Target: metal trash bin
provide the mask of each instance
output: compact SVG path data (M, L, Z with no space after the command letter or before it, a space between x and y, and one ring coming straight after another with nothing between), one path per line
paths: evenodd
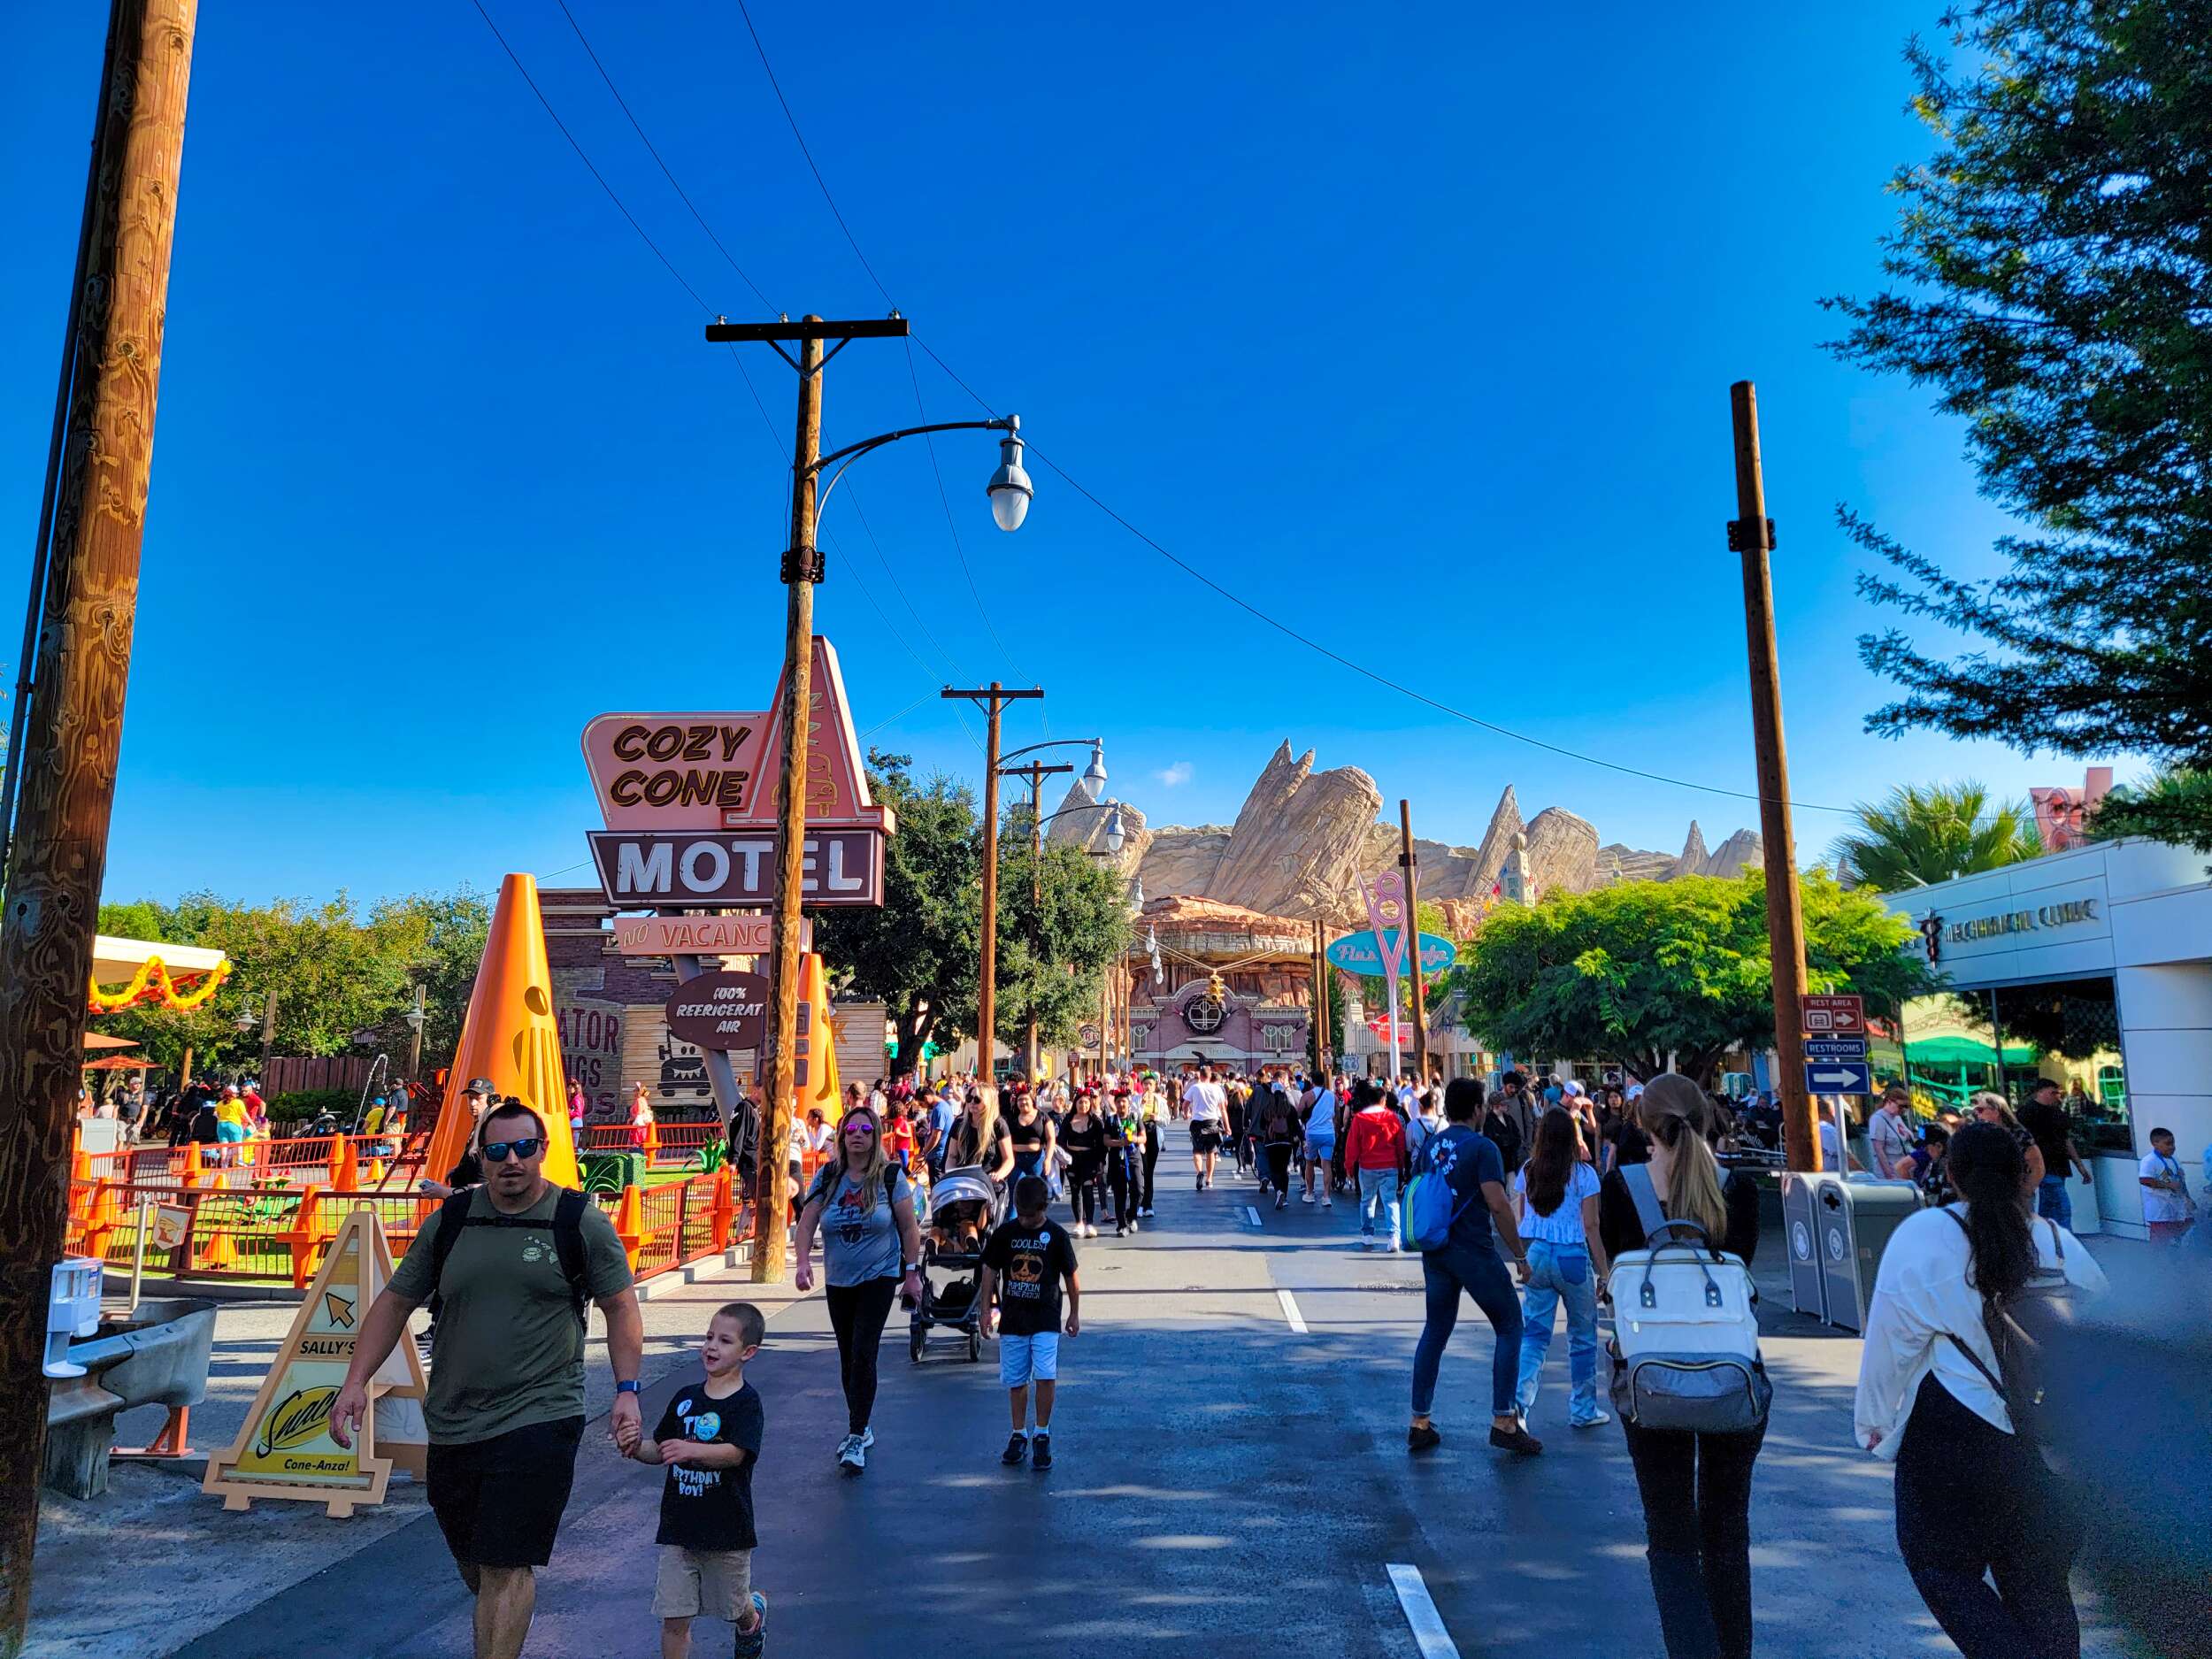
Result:
M1780 1175L1785 1236L1789 1259L1790 1292L1793 1310L1826 1321L1825 1282L1821 1264L1816 1187L1824 1177L1786 1171Z
M1910 1182L1825 1173L1804 1179L1818 1184L1813 1192L1826 1323L1863 1333L1881 1256L1900 1224L1920 1207L1920 1191Z

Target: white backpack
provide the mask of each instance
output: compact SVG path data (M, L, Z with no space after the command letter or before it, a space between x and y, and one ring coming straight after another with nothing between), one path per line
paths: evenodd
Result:
M1742 1259L1722 1252L1695 1222L1665 1219L1647 1169L1638 1164L1620 1170L1646 1233L1646 1247L1617 1256L1607 1285L1614 1312L1612 1398L1624 1422L1649 1428L1733 1433L1758 1428L1767 1418L1772 1390L1759 1354L1755 1288Z

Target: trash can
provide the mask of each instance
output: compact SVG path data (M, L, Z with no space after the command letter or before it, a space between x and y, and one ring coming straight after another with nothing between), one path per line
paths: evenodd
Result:
M1784 1171L1781 1179L1784 1230L1789 1258L1790 1288L1793 1310L1826 1320L1825 1279L1822 1271L1816 1190L1823 1177Z
M1863 1332L1881 1256L1899 1225L1919 1208L1919 1190L1909 1181L1825 1174L1807 1179L1819 1182L1814 1192L1826 1323L1855 1332Z

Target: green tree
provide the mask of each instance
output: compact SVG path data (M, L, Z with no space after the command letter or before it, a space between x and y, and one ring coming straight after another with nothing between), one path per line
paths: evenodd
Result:
M897 814L897 829L886 844L884 905L818 910L814 918L817 948L855 994L885 1002L898 1040L894 1074L915 1069L925 1041L947 1048L973 1027L979 943L980 841L975 798L969 787L940 772L920 781L911 775L910 757L871 749L867 759L873 796Z
M2093 840L2109 840L2135 834L2188 846L2200 852L2212 853L2212 771L2181 768L2159 774L2142 786L2116 787L2099 803L2088 820L2087 833Z
M1900 286L1871 298L1830 300L1852 327L1832 349L1847 360L1938 388L1938 408L1962 418L1983 491L2024 521L1998 545L2010 569L1993 581L1962 580L1846 511L1845 526L1898 574L1860 578L1872 601L1970 636L1976 647L1949 658L1893 629L1859 641L1866 664L1906 689L1867 718L1878 733L1924 727L2078 757L2138 751L2169 767L2212 770L2212 245L2205 233L2212 188L2212 17L2200 0L1979 0L1946 14L1955 53L1913 41L1905 55L1934 153L1892 180L1903 207L1883 264ZM2171 832L2212 839L2212 800L2199 792L2171 800Z
M1048 844L1033 865L1030 810L1025 803L1010 812L1001 832L995 1019L1000 1039L1020 1049L1033 1012L1038 1023L1041 1048L1054 1048L1072 1045L1082 1020L1098 1013L1103 972L1125 949L1131 934L1125 895L1125 879L1110 864L1072 846Z
M1840 863L1856 882L1881 893L1893 893L2039 856L2045 850L2027 805L2010 802L1992 807L1985 786L1970 781L1947 785L1901 785L1881 803L1856 803L1852 810L1858 826L1831 843L1830 863Z
M1774 1024L1763 872L1751 870L1738 877L1615 883L1584 894L1550 894L1537 907L1500 905L1464 950L1452 982L1463 995L1469 1025L1488 1045L1520 1055L1610 1060L1647 1076L1664 1068L1671 1053L1679 1071L1705 1081L1730 1048L1763 1048L1771 1041ZM1844 890L1832 878L1816 873L1801 878L1809 982L1816 991L1859 991L1878 1008L1893 1009L1933 983L1923 960L1903 949L1914 928L1866 892Z

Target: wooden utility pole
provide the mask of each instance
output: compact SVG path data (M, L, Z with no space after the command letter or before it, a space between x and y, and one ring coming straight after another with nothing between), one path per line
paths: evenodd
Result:
M787 1270L788 1182L785 1156L795 1092L796 1029L801 974L801 913L805 854L805 788L810 741L814 587L822 572L816 544L817 463L820 451L823 350L822 318L808 314L799 347L790 541L780 565L787 595L781 737L782 764L777 787L779 827L771 947L771 1023L765 1043L765 1088L761 1108L761 1139L756 1149L755 1218L750 1279L757 1283L781 1282Z
M72 1129L134 628L196 7L195 0L115 0L110 19L68 352L74 364L49 541L42 542L43 595L28 716L7 760L20 780L0 943L0 1657L24 1653L45 1446L48 1389L42 1370L50 1268L65 1251Z
M1801 895L1795 863L1769 554L1775 544L1773 526L1766 512L1755 388L1748 380L1731 387L1738 518L1728 525L1728 546L1741 555L1753 724L1764 859L1777 1051L1781 1075L1775 1081L1782 1107L1786 1162L1793 1171L1817 1171L1822 1163L1812 1102L1806 1088L1801 1004L1807 979Z
M1407 922L1404 944L1406 968L1411 982L1411 1012L1414 1039L1415 1073L1417 1086L1425 1087L1430 1081L1425 982L1420 960L1420 939L1417 900L1417 859L1410 829L1409 803L1401 799L1402 849L1400 858L1403 874Z
M940 695L946 700L967 700L985 709L987 719L987 762L983 819L984 836L978 1003L978 1071L986 1107L986 1131L997 1110L995 1054L995 935L997 903L998 786L1000 775L1001 717L1007 702L1042 698L1041 688L1009 688L994 680L987 689L943 688Z

